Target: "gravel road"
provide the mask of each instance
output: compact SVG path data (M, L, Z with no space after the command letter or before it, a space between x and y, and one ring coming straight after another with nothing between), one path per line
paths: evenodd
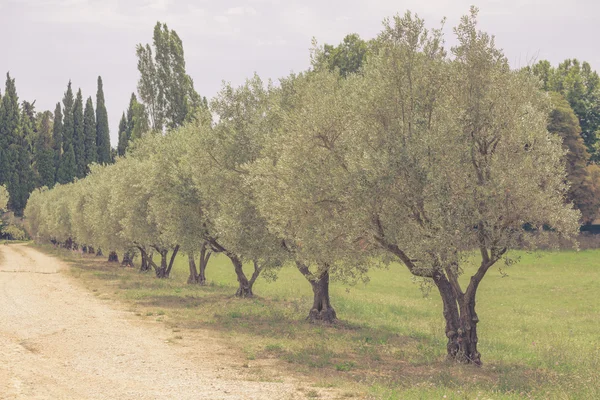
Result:
M100 299L76 284L70 276L60 272L68 267L61 261L22 244L0 245L0 399L241 399L298 399L305 398L294 378L283 377L276 382L249 381L242 365L242 360L233 356L224 341L207 333L198 346L175 344L168 341L174 334L162 324L145 322L115 305Z

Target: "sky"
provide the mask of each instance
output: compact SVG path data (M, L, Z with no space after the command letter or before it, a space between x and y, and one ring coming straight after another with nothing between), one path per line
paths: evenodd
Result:
M320 43L338 44L348 33L357 33L366 40L375 37L381 29L383 19L410 10L425 19L428 27L439 27L442 19L446 18L444 30L447 46L454 44L452 29L473 4L479 8L480 29L496 36L496 44L503 49L513 67L521 67L545 58L555 65L568 57L589 61L593 68L600 70L600 25L596 22L600 11L600 0L482 0L477 2L460 0L301 0L220 0L0 0L0 74L8 72L16 79L17 92L21 100L36 101L36 110L54 110L56 103L61 100L70 79L75 91L80 87L85 99L91 95L95 103L97 76L102 76L109 119L112 146L116 146L119 120L137 86L138 74L135 47L139 43L151 43L153 28L157 21L166 22L183 40L187 71L194 80L196 91L210 99L220 90L223 80L237 86L256 72L266 81L307 69L312 37ZM1 79L0 92L4 91L4 74Z

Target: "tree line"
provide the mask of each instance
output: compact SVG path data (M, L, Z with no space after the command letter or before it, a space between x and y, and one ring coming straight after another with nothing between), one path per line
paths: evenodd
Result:
M62 101L57 103L54 113L50 111L36 112L35 102L23 101L19 102L14 78L7 73L5 89L0 102L0 184L6 185L9 193L9 207L17 215L21 215L30 193L36 187L52 187L57 183L66 183L85 176L89 170L89 165L96 163L104 164L112 162L108 122L101 77L98 77L98 88L96 96L96 111L91 97L88 97L84 107L81 89L74 96L70 80Z
M448 358L480 365L475 300L479 285L493 265L514 263L510 249L534 247L557 235L574 241L582 213L572 206L565 162L569 154L560 135L549 131L548 116L555 107L567 117L557 117L557 131L577 123L564 102L551 98L540 87L540 79L533 69L512 70L491 36L477 29L477 10L473 7L456 28L457 46L446 50L441 28L427 29L423 20L410 13L389 19L358 62L348 62L345 74L337 64L357 55L344 42L340 53L333 47L314 47L311 70L266 83L255 75L239 88L226 84L209 105L195 94L180 57L163 58L157 46L183 52L180 39L160 23L154 30L154 58L151 46L138 46L139 94L147 114L147 132L128 142L125 154L110 165L91 165L87 178L33 191L25 212L30 231L37 240L123 252L129 261L136 251L141 257L141 270L153 270L158 278L168 278L176 255L181 251L189 257L189 283L205 283L206 265L212 253L222 253L230 259L238 281L237 297L251 297L257 277L275 278L280 267L293 266L306 278L315 295L308 319L331 322L338 318L329 296L330 278L352 283L367 280L369 269L393 262L402 263L422 286L436 288L442 298ZM465 286L458 279L474 257L477 269ZM167 90L156 83L162 78L173 85ZM122 132L128 135L128 118L125 114Z

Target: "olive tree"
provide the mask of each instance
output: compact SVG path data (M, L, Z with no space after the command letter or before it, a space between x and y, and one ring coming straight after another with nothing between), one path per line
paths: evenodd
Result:
M119 159L112 168L114 172L111 181L112 186L108 209L113 218L118 221L117 225L119 230L118 237L128 246L122 246L125 250L134 246L138 247L143 257L154 269L157 277L162 278L168 278L180 245L161 235L160 228L149 209L149 205L153 196L161 188L154 188L147 185L147 174L152 173L151 160L143 156L145 146L151 147L153 143L153 137L149 136L137 142L137 150L129 157ZM161 258L160 266L154 263L153 258L147 254L149 248L157 251ZM167 255L172 251L170 259Z
M211 110L218 118L218 122L213 126L198 120L182 128L196 139L190 142L190 149L185 155L187 164L192 168L192 178L201 200L205 219L205 239L213 251L223 253L232 261L239 285L236 295L240 297L251 297L253 285L261 272L267 270L273 273L281 264L282 251L279 239L269 232L265 221L256 208L254 192L245 178L248 174L247 166L259 156L265 136L271 125L268 99L270 91L256 75L237 89L227 84L211 104ZM243 269L243 262L252 262L253 272L249 279Z
M121 165L112 164L104 166L95 164L90 167L90 172L84 180L88 190L85 201L82 206L82 214L83 223L91 232L88 245L94 247L100 252L101 249L108 250L111 252L122 249L128 243L120 236L120 229L117 216L114 211L109 207L113 200L114 180L115 172L121 168Z
M182 251L188 255L190 272L188 283L206 284L205 270L212 253L206 241L208 223L204 209L205 203L201 197L197 187L193 184L192 169L189 162L194 158L186 155L193 147L192 142L198 138L191 130L175 129L165 136L157 136L146 138L137 147L133 154L137 156L143 153L147 168L143 176L145 187L161 188L152 192L152 196L148 200L148 211L151 218L155 221L157 229L163 241L180 244ZM195 261L196 254L200 256L198 267ZM155 151L141 149L149 147Z
M47 187L36 189L31 193L24 211L24 215L27 228L31 238L38 241L47 240L50 238L43 238L41 234L41 226L44 222L42 212L43 203L47 197L44 193L48 191Z
M511 70L503 53L495 47L493 37L477 30L476 11L474 7L455 29L458 45L452 49L453 58L447 59L439 30L427 31L422 20L407 14L387 24L379 38L380 51L366 64L364 85L360 91L364 93L357 144L361 157L354 157L359 164L355 198L349 212L368 220L373 242L406 266L413 275L432 281L442 297L448 357L463 362L481 364L477 332L478 315L475 310L477 289L490 268L507 256L510 249L525 245L533 246L551 233L571 237L577 232L579 213L564 201L567 192L561 140L547 131L548 97L538 89L538 80L530 74ZM477 268L464 289L459 281L466 259L475 248L478 254Z
M274 105L279 116L277 127L267 139L261 158L250 167L252 173L250 179L255 189L258 207L262 215L267 219L270 230L281 239L283 246L298 269L310 284L313 291L313 303L307 319L311 321L333 322L337 317L329 296L329 282L331 276L348 281L366 278L366 272L372 256L366 247L361 246L365 231L355 220L346 216L348 188L353 175L348 171L344 160L351 137L348 133L355 123L353 79L352 75L343 80L337 72L323 71L290 77L282 81L282 87Z

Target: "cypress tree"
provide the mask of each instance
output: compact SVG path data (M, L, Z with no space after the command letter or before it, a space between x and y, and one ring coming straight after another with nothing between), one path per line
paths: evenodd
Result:
M15 80L10 78L10 73L7 73L5 90L0 109L0 184L4 184L9 181L13 168L10 147L13 143L13 139L18 135L20 119L18 98L16 93Z
M7 82L11 81L7 88L5 98L11 97L11 104L3 110L6 117L10 116L5 112L9 109L13 111L12 118L4 120L14 122L8 125L17 129L13 129L9 132L8 141L9 144L6 158L10 165L7 178L7 187L9 194L9 208L18 216L22 215L23 210L27 202L30 192L34 186L34 177L31 164L31 155L28 144L27 138L32 138L35 133L34 110L32 103L27 102L23 102L22 115L19 114L18 98L16 94L16 89L14 79L7 78Z
M132 93L131 96L129 106L127 112L127 136L128 140L131 140L131 135L133 131L134 127L135 119L135 106L138 102L135 93Z
M85 153L85 158L86 172L90 164L97 162L96 133L96 122L92 99L91 97L88 97L85 107L84 116L84 131Z
M74 132L73 139L73 145L76 164L76 176L80 178L84 177L86 173L85 141L84 132L84 121L83 102L81 90L79 88L75 101L73 111Z
M40 186L46 186L50 188L54 185L55 174L54 163L54 150L52 146L52 113L47 111L42 113L37 124L38 133L35 144L35 153L34 157L35 161L35 170L37 174L38 184Z
M63 136L62 134L63 143L62 147L63 151L58 171L57 181L62 184L71 182L77 174L77 169L73 144L74 128L73 114L74 100L70 81L69 81L67 90L65 93L63 100Z
M33 156L35 143L38 132L37 127L35 107L35 102L22 101L22 114L21 118L22 134L26 148L29 154Z
M103 84L100 75L98 78L98 85L96 101L96 139L98 163L102 164L111 163L111 152L108 119L103 90Z
M136 108L138 104L137 99L134 93L132 93L126 115L126 120L124 121L122 120L119 126L119 135L118 154L121 156L125 154L133 133L135 125L136 117ZM124 122L124 126L120 125ZM122 116L125 118L125 115Z
M126 117L124 112L119 124L118 141L118 145L117 149L119 157L125 155L126 150L128 143L128 126Z
M58 172L60 164L60 160L62 155L62 133L63 129L61 105L58 101L54 113L54 121L52 139L52 146L54 153L54 183L58 182Z

